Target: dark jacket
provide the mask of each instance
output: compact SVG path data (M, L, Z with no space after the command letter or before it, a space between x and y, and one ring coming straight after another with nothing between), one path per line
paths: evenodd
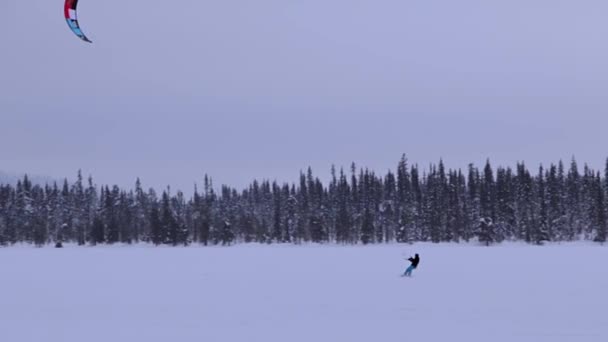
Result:
M417 267L419 263L420 259L418 254L415 254L415 257L411 257L408 259L411 263L411 264L414 268L418 268Z

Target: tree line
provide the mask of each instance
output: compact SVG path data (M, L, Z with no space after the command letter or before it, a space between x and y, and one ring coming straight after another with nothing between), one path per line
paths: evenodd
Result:
M590 240L605 243L607 230L608 160L603 176L585 165L581 172L574 158L566 169L561 161L531 173L523 163L517 163L516 168L498 167L495 171L488 160L482 170L471 164L466 170L446 169L442 161L423 170L416 165L409 165L404 155L394 170L382 175L351 165L350 170L332 168L330 181L326 185L309 169L300 173L299 182L279 184L275 181L255 181L240 191L225 185L216 190L210 177L204 176L201 190L196 185L192 196L188 198L180 191L174 193L168 188L159 193L153 188L144 191L138 178L133 189L122 189L117 186L97 186L90 175L85 182L80 171L74 183L33 184L26 175L14 185L8 184L0 185L0 246L18 243L30 243L39 246L69 242L85 245L141 242L172 245L229 245L235 243L320 243L361 244L422 241L439 242L477 241L487 245L509 240L540 244L546 241Z

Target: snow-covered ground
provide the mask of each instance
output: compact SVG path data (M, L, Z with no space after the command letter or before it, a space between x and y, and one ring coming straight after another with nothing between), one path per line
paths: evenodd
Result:
M608 341L608 247L590 244L569 244L538 247L523 245L494 246L489 248L467 245L440 245L418 244L377 246L276 246L242 245L224 248L217 247L155 248L149 246L38 248L28 247L0 248L0 341L63 342L177 341L181 342L222 341L307 341L383 341ZM404 258L417 251L422 262L412 278L399 277L407 263Z

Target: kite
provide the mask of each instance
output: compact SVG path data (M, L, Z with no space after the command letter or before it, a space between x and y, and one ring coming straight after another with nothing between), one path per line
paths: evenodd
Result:
M86 42L91 43L93 42L87 38L81 29L78 22L77 18L76 7L77 9L78 0L65 0L64 12L66 21L69 27L73 32L75 34L81 39Z

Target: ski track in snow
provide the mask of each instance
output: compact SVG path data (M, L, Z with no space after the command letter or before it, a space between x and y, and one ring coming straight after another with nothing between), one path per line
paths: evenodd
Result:
M401 341L608 341L608 296L607 247L590 244L564 244L538 247L517 244L489 247L467 245L433 244L393 245L380 246L244 245L225 247L152 248L148 246L81 247L71 246L63 249L24 247L0 248L1 271L0 340L10 342L59 341L63 342L172 341L282 341ZM411 278L399 277L409 263L404 259L418 252L422 261Z

